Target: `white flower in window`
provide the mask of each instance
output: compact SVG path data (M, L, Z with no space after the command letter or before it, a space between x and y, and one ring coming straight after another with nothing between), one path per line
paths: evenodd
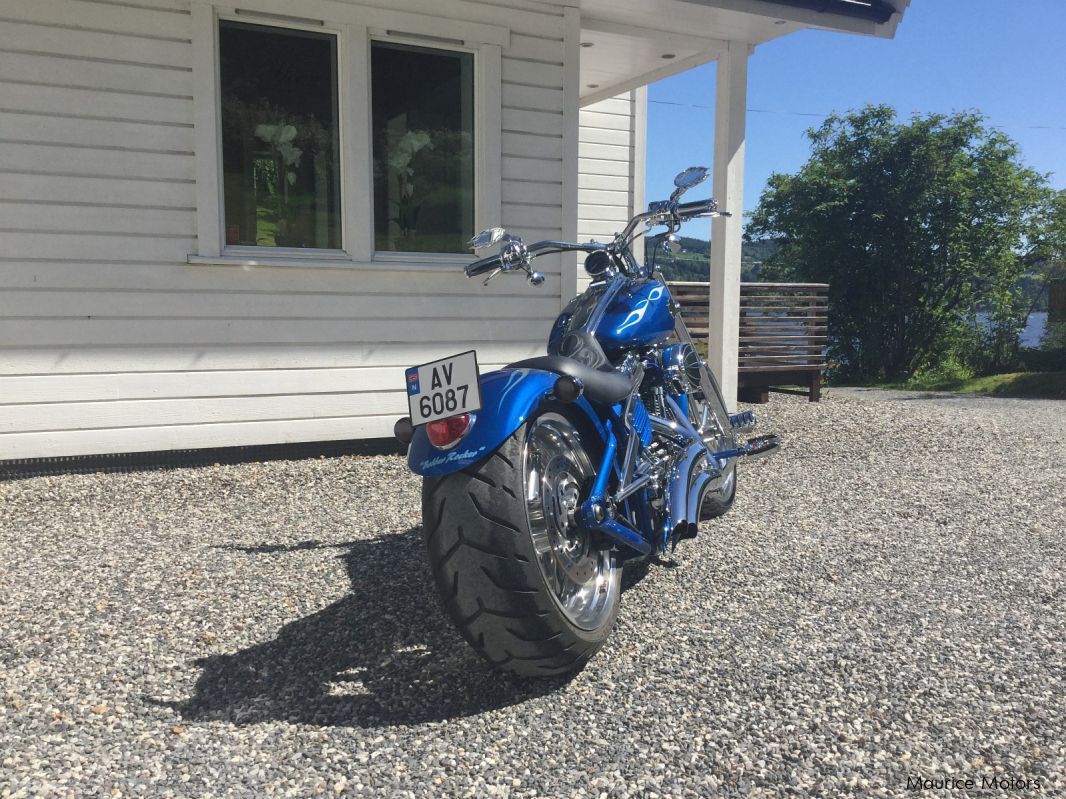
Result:
M296 127L290 124L271 125L267 124L258 124L254 132L256 137L272 146L281 157L286 168L286 179L289 185L294 185L297 178L295 169L299 167L303 151L292 143L298 135Z
M425 131L409 130L395 140L390 148L387 163L397 182L399 199L393 201L397 208L396 216L391 218L400 229L402 236L409 236L414 232L421 203L413 202L415 190L414 178L415 172L412 163L417 153L423 149L434 149L430 134Z

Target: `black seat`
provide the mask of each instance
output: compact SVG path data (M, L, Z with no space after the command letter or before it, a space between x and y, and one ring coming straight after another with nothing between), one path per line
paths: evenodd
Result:
M593 402L605 404L616 404L626 399L634 387L633 377L613 367L594 336L584 331L568 333L564 336L558 348L558 354L529 358L508 365L508 368L520 368L535 369L572 377L583 383L585 396Z

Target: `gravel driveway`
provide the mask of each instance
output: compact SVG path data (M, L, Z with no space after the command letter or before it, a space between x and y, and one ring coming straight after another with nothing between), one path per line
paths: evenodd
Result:
M431 588L420 542L418 484L398 456L348 457L140 473L33 478L0 484L0 796L93 796L364 795L517 796L904 795L908 779L977 779L1000 775L1040 782L1047 794L1066 791L1066 592L1065 403L1014 400L857 399L831 395L819 405L777 396L764 412L789 443L776 458L744 467L735 511L680 548L671 563L628 569L619 629L590 667L569 682L521 683L488 671L444 619Z

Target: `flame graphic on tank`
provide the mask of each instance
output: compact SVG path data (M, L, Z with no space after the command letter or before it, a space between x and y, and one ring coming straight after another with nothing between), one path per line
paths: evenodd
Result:
M647 297L639 301L630 312L622 323L615 332L619 333L639 323L643 318L648 308L652 302L661 298L665 289L663 286L657 286L650 291Z

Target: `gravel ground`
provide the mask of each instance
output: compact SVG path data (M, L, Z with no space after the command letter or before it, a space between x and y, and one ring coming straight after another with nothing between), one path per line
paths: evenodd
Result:
M776 396L764 414L789 442L777 457L744 467L736 510L681 546L674 561L628 572L618 631L590 667L569 682L521 683L489 671L445 621L432 591L419 540L418 483L398 456L350 457L139 473L35 478L0 484L0 746L1 796L451 795L488 796L904 795L908 778L957 779L1003 776L1040 782L1045 794L1066 791L1066 504L1061 443L1066 439L1066 403L1008 400L854 399L832 394L820 405Z

